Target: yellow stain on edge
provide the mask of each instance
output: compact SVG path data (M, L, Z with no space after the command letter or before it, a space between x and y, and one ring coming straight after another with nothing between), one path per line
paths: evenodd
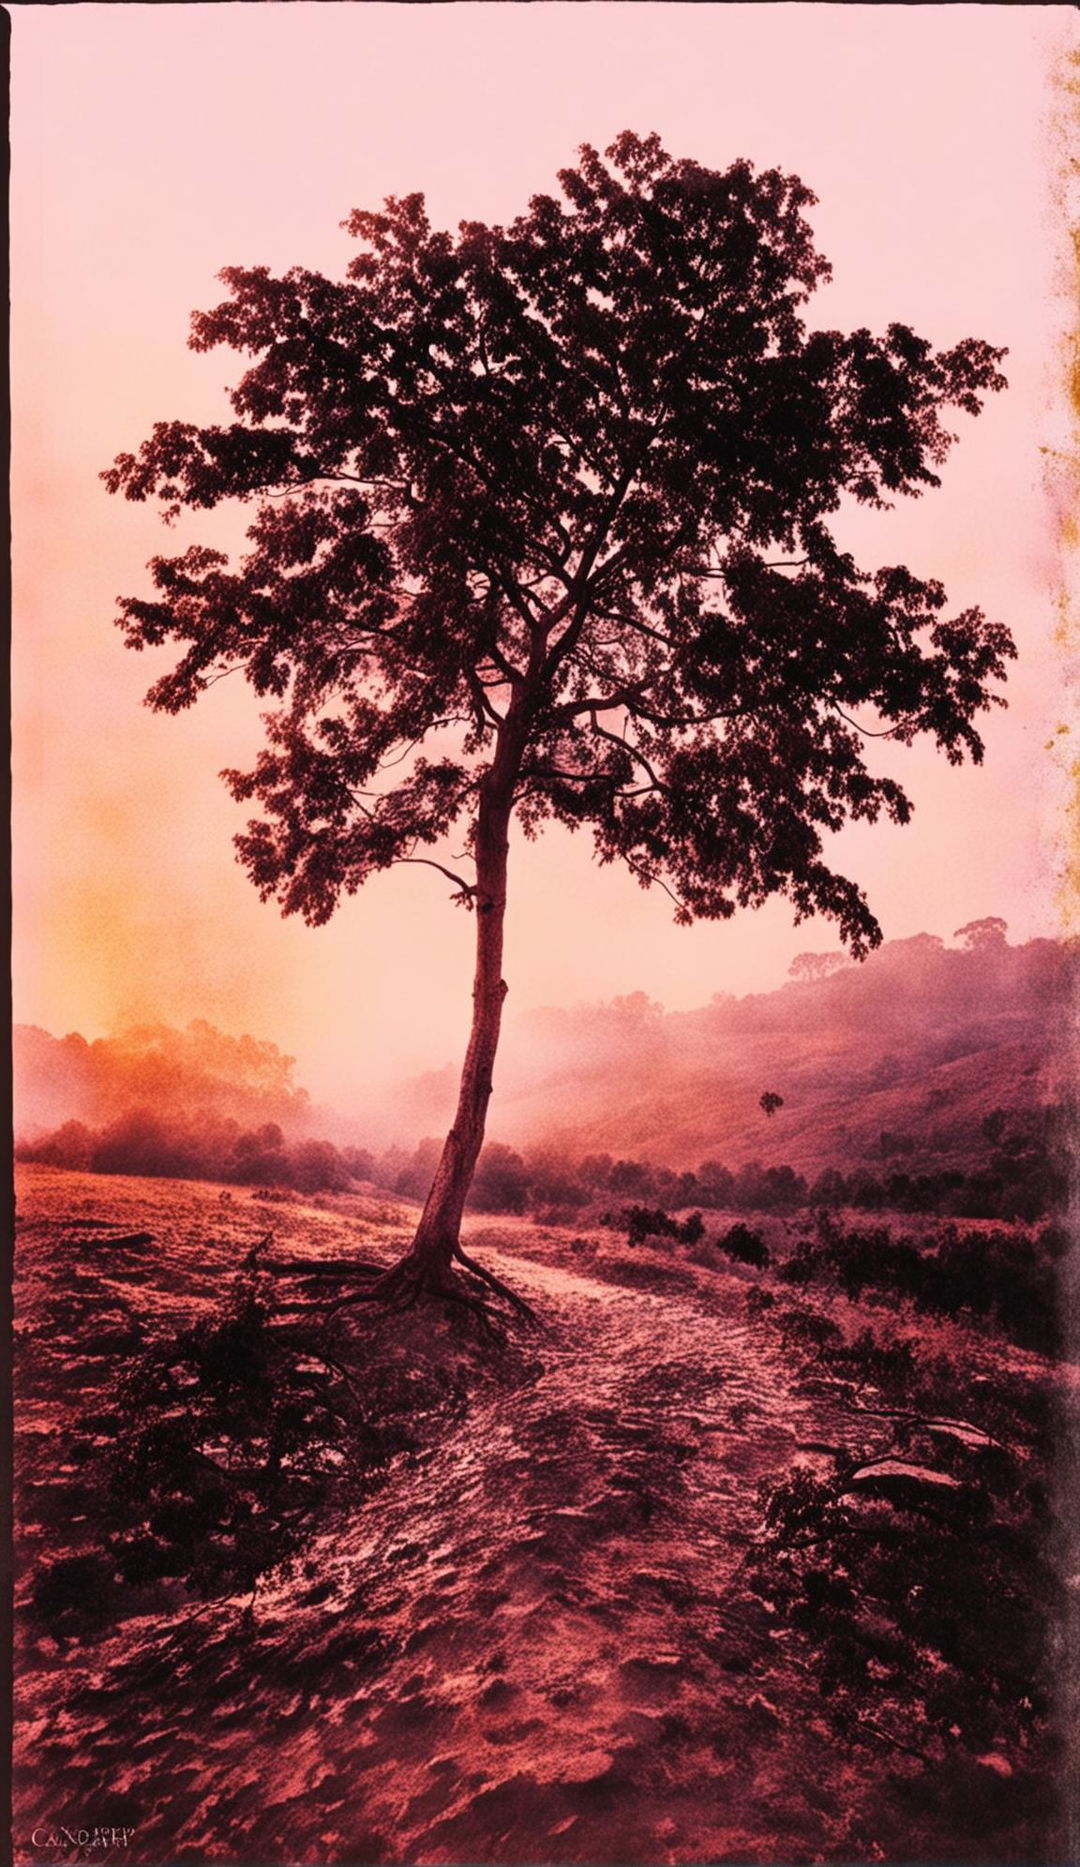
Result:
M1080 162L1075 154L1080 126L1080 52L1068 52L1057 75L1058 100L1050 130L1055 171L1053 194L1063 232L1063 262L1068 274L1062 284L1067 295L1071 320L1061 343L1061 382L1067 398L1073 445L1067 452L1045 449L1052 501L1057 510L1057 541L1061 565L1056 601L1058 622L1055 634L1063 662L1062 673L1066 685L1080 645L1080 635L1072 586L1080 537L1080 224ZM1065 804L1057 900L1063 933L1071 934L1080 929L1080 760L1069 767L1068 800ZM1059 750L1059 742L1070 728L1061 724L1043 749L1051 753Z

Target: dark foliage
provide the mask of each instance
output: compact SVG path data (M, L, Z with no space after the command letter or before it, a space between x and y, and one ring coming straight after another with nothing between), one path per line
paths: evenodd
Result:
M564 200L542 195L508 229L465 223L456 236L432 230L419 194L349 218L363 249L342 283L300 269L227 268L228 300L193 319L193 348L227 347L255 358L231 398L236 420L223 428L168 421L104 475L110 490L175 511L263 497L240 568L202 546L152 564L156 596L124 599L121 622L132 647L176 643L182 658L151 689L151 704L171 712L189 706L225 667L241 668L258 693L282 701L255 771L230 775L235 795L263 806L238 845L259 890L317 922L370 874L438 840L476 804L478 755L514 740L516 808L530 830L551 817L592 827L600 855L674 891L682 917L723 915L783 892L799 912L832 914L855 952L881 938L860 890L824 865L822 835L848 818L909 817L900 785L868 773L854 716L868 711L902 742L927 732L953 761L983 754L973 722L1013 650L1008 633L973 609L947 620L943 587L896 566L865 574L835 545L828 524L844 497L876 508L934 485L951 441L948 411L978 412L985 394L1001 389L1000 351L970 338L941 353L900 323L881 336L806 329L799 310L828 272L803 214L814 198L798 179L738 162L722 174L665 154L657 138L622 134L603 158L587 145L560 178ZM371 783L397 753L454 724L463 731L382 791Z
M532 1176L519 1153L504 1144L490 1141L482 1149L469 1193L468 1208L478 1212L503 1212L519 1214L524 1212L532 1189Z
M704 1234L704 1224L700 1212L694 1212L681 1222L674 1219L661 1208L652 1209L641 1206L626 1207L618 1214L607 1213L601 1216L601 1223L626 1229L627 1243L632 1246L640 1245L650 1238L664 1238L693 1246L700 1242Z
M865 1294L910 1300L917 1309L944 1316L966 1316L989 1324L1022 1346L1050 1355L1061 1353L1061 1331L1056 1267L1064 1235L1049 1227L1038 1237L1015 1231L960 1232L953 1224L918 1242L910 1238L894 1238L886 1226L865 1230L843 1226L831 1212L819 1212L814 1236L803 1236L778 1274L791 1285L825 1282L854 1300Z
M484 1149L477 1171L479 1186L470 1202L474 1210L570 1214L604 1195L629 1194L641 1205L651 1199L674 1207L787 1213L802 1206L940 1214L945 1217L998 1218L1030 1222L1062 1208L1068 1193L1067 1108L1053 1106L1024 1112L999 1110L983 1122L983 1136L995 1149L988 1168L965 1172L953 1168L918 1174L896 1171L883 1177L863 1168L846 1173L830 1167L811 1182L785 1162L767 1167L751 1160L734 1172L716 1160L704 1160L696 1172L677 1172L648 1160L527 1150L523 1156L495 1141ZM408 1161L396 1153L370 1164L370 1173L398 1192L422 1199L430 1186L440 1147L434 1139L422 1142ZM882 1154L909 1156L919 1147L914 1135L881 1134Z
M19 1144L15 1155L22 1160L102 1173L213 1180L264 1187L289 1187L305 1193L348 1190L358 1178L367 1178L373 1165L372 1156L359 1149L340 1150L329 1141L314 1139L287 1141L278 1123L265 1123L247 1130L234 1120L207 1115L190 1119L157 1115L145 1107L127 1111L98 1132L72 1120L36 1142Z
M809 1191L811 1204L918 1213L938 1213L945 1216L1029 1222L1065 1207L1070 1191L1070 1125L1076 1117L1066 1104L1029 1110L995 1110L983 1120L979 1140L972 1140L972 1152L985 1154L985 1164L972 1169L943 1168L917 1173L897 1169L883 1177L861 1168L844 1175L831 1168L819 1176ZM910 1158L920 1146L914 1135L881 1131L879 1148L884 1159Z
M71 1640L87 1640L99 1635L109 1624L115 1613L118 1592L116 1564L109 1554L94 1550L58 1557L40 1566L36 1572L31 1592L32 1612L38 1623L62 1646Z
M911 1337L897 1335L892 1331L880 1333L868 1326L862 1327L850 1342L846 1340L838 1324L819 1310L803 1304L787 1304L775 1310L774 1319L785 1341L813 1358L814 1363L840 1379L848 1379L858 1386L869 1384L896 1397L908 1394L916 1377L916 1344Z
M760 1234L751 1230L741 1223L737 1223L716 1239L717 1247L734 1261L756 1268L767 1268L771 1261L769 1251Z
M124 1580L132 1583L178 1577L202 1594L245 1593L266 1573L295 1555L316 1507L323 1506L347 1470L352 1477L388 1456L377 1435L364 1432L359 1409L347 1383L319 1364L285 1352L272 1338L267 1310L250 1290L225 1319L183 1335L151 1356L129 1376L121 1401L121 1423L111 1461L112 1551Z
M1054 1767L1051 1685L1059 1661L1064 1591L1053 1562L1059 1537L1037 1455L1045 1450L1046 1390L1030 1382L1011 1401L1011 1445L971 1430L950 1433L912 1413L897 1425L892 1443L837 1457L831 1474L817 1477L805 1468L764 1491L765 1525L749 1567L750 1586L805 1644L825 1714L845 1739L892 1747L920 1760L944 1788L964 1757L984 1791L985 1810L971 1809L973 1824L1021 1818L1026 1808L1051 1807ZM865 1337L843 1349L830 1332L817 1349L869 1381L894 1347L908 1351L885 1379L911 1392L919 1389L911 1343L890 1344ZM961 1400L954 1367L947 1371L954 1409ZM1005 1755L999 1779L986 1763Z
M64 1561L43 1574L35 1606L49 1629L73 1627L79 1589L91 1573L100 1594L176 1581L200 1596L248 1593L261 1578L291 1563L316 1526L326 1527L334 1508L351 1503L378 1480L392 1458L413 1448L426 1423L460 1409L465 1395L453 1373L397 1362L358 1361L327 1329L284 1323L261 1275L247 1271L215 1318L154 1344L128 1366L110 1416L111 1445L100 1472L103 1549Z

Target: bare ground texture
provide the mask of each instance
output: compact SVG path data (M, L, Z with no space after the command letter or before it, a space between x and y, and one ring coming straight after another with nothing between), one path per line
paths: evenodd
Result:
M547 1326L492 1344L469 1313L420 1309L391 1318L341 1311L333 1356L360 1399L396 1370L416 1380L412 1429L353 1490L340 1483L251 1595L195 1588L181 1575L110 1582L105 1488L131 1363L217 1311L250 1249L269 1234L265 1260L308 1266L274 1279L279 1298L337 1285L311 1268L364 1255L391 1261L408 1236L408 1214L355 1197L270 1202L198 1183L95 1177L35 1166L20 1175L17 1253L17 1861L42 1864L74 1857L63 1831L126 1828L128 1839L82 1856L146 1867L175 1863L603 1863L1064 1860L1054 1700L963 1656L996 1613L1027 1614L1036 1666L1053 1667L1052 1586L996 1603L976 1586L981 1563L1027 1562L1020 1501L1037 1495L1068 1391L1061 1371L971 1325L921 1321L909 1331L932 1373L898 1394L830 1363L805 1316L822 1315L842 1346L863 1329L896 1332L896 1315L827 1296L793 1303L774 1275L519 1222L474 1222L466 1246L534 1305ZM959 1578L949 1629L898 1626L859 1586L859 1538L877 1552L917 1524L930 1569L938 1537ZM961 1675L987 1701L940 1711L941 1693ZM1017 1470L984 1483L978 1461L993 1450ZM75 1558L73 1593L41 1580ZM826 1551L825 1580L807 1579L807 1551ZM925 1499L970 1503L964 1523Z

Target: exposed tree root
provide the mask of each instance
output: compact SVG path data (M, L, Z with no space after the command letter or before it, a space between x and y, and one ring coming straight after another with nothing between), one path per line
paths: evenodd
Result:
M466 1271L511 1304L517 1313L537 1327L543 1327L541 1320L529 1304L516 1291L470 1257L459 1243L455 1246L454 1259L462 1264Z
M526 1300L505 1282L468 1255L456 1240L448 1261L433 1260L411 1250L388 1269L370 1260L328 1260L306 1257L270 1260L262 1256L273 1240L270 1233L253 1246L246 1261L249 1268L298 1279L302 1282L358 1282L362 1287L349 1290L327 1303L316 1301L313 1294L296 1301L275 1304L280 1315L315 1316L325 1321L347 1308L363 1304L378 1306L384 1314L397 1314L413 1309L424 1297L467 1310L487 1334L500 1339L499 1316L487 1292L507 1306L517 1318L535 1328L544 1328L542 1321Z
M320 1309L326 1319L349 1307L361 1304L376 1304L389 1313L401 1313L414 1307L423 1299L432 1299L466 1309L489 1334L499 1335L488 1290L508 1305L517 1317L537 1328L544 1326L532 1307L508 1285L470 1257L456 1243L449 1266L427 1263L409 1253L383 1273L374 1275L370 1265L340 1266L341 1276L357 1275L365 1280L364 1287L346 1292ZM462 1264L464 1277L453 1268L455 1263Z
M313 1278L344 1279L352 1278L379 1277L384 1273L384 1266L374 1261L353 1260L297 1258L293 1259L278 1259L264 1263L260 1268L276 1274Z

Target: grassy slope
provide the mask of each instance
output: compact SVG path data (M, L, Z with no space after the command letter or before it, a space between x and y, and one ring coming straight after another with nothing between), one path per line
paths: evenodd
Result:
M500 1137L518 1143L543 1135L578 1153L585 1149L646 1157L677 1168L696 1168L705 1157L734 1168L754 1158L766 1165L787 1161L803 1173L881 1163L881 1131L916 1136L920 1164L970 1166L981 1145L981 1120L994 1109L1026 1110L1064 1099L1075 1077L1068 1048L1071 959L1063 947L1044 941L988 954L957 952L913 942L892 942L860 967L851 966L821 981L751 998L716 1003L697 1012L638 1018L594 1011L546 1014L535 1025L542 1039L529 1066L510 1066L493 1119ZM765 1088L784 1095L784 1107L770 1120L757 1103Z

